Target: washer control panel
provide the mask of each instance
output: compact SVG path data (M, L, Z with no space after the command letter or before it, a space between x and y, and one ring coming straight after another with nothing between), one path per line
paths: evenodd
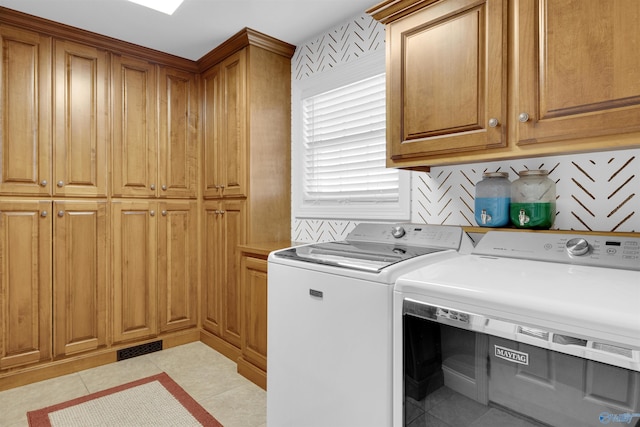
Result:
M489 231L477 244L472 253L478 255L525 259L572 264L623 269L640 271L640 238L620 236L580 235L569 234Z
M462 227L456 226L449 226L405 223L401 224L391 224L361 223L348 235L346 240L352 242L356 241L407 245L412 246L429 247L459 250L463 236L463 232Z

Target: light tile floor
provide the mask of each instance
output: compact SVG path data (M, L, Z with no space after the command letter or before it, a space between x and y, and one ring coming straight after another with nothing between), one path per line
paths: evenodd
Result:
M164 371L219 421L226 427L266 427L266 392L237 373L236 364L201 342L194 342L188 344L44 381L5 391L0 392L0 427L28 427L26 412L55 404L159 373Z

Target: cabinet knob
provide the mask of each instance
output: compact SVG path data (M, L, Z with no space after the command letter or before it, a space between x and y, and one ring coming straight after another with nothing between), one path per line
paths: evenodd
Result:
M227 212L225 210L221 210L220 213L222 215L223 215Z
M528 113L524 112L519 114L518 119L520 122L524 123L528 121L530 117Z
M41 212L41 217L47 217L48 213L45 209L44 211Z
M61 188L62 187L64 186L64 182L61 180L57 182L57 186Z
M163 210L162 213L163 216L167 216L167 211L165 210Z
M155 190L156 188L155 184L151 184L150 187L151 190Z
M155 211L153 210L150 211L150 216L153 216L151 217L155 216Z
M488 122L489 127L494 128L498 126L499 124L499 122L497 118L490 118Z
M57 215L60 217L63 217L64 216L64 212L65 211L62 210L58 211Z
M167 186L166 185L162 185L161 188L164 192L165 191L167 190Z
M46 187L48 183L47 180L43 180L40 182L40 186L42 187Z

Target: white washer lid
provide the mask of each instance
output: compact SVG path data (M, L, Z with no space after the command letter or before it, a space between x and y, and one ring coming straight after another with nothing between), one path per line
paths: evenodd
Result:
M426 302L433 302L531 327L572 334L613 344L629 346L640 350L640 272L616 269L474 255L459 255L452 258L414 271L400 277L396 282L395 291Z

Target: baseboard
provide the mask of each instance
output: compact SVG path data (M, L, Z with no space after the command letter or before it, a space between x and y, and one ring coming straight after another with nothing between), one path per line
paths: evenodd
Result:
M0 391L6 390L49 379L116 362L118 351L126 348L159 340L163 340L163 348L169 348L200 340L200 333L198 329L175 332L146 340L127 343L120 343L107 348L89 352L85 354L74 355L63 359L50 362L44 362L26 367L0 373Z
M267 376L266 372L254 365L247 361L241 356L237 360L237 372L241 375L248 379L260 387L265 390L267 389Z
M200 333L200 341L222 354L234 362L236 362L241 355L240 349L229 343L225 341L221 338L207 331L201 330Z

